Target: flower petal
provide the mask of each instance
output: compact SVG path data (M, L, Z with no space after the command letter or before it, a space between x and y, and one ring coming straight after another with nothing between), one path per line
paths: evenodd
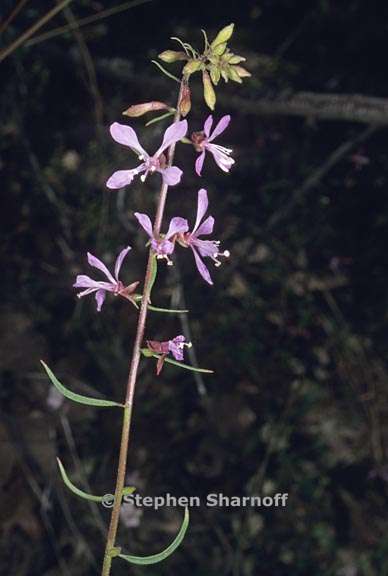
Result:
M200 189L198 192L197 208L197 212L196 219L194 227L192 231L192 234L194 234L203 218L207 210L208 206L208 201L207 190L205 189Z
M169 228L165 237L167 239L171 238L174 235L178 233L183 233L188 231L189 229L188 222L186 219L179 217L175 217L171 219L170 223Z
M219 251L219 247L215 241L207 240L202 240L195 238L191 243L198 251L202 257L209 257L215 259L218 255Z
M167 148L171 145L179 141L186 135L188 128L187 120L183 120L178 122L174 123L167 128L164 135L163 141L160 147L157 151L154 156L157 157Z
M215 220L213 216L209 216L197 229L194 236L198 237L202 235L207 235L212 234Z
M226 115L221 118L208 140L210 142L216 138L218 136L227 128L229 124L231 119L231 115Z
M152 240L151 245L156 254L161 256L170 255L174 252L174 247L175 249L174 243L165 238L163 239L158 241L156 240Z
M97 304L97 311L100 312L105 299L106 293L104 290L98 290L95 295L95 297Z
M87 255L89 265L90 265L98 269L104 273L108 279L112 284L116 284L116 282L112 275L102 261L88 252Z
M213 285L213 283L211 279L210 274L207 268L203 262L201 258L194 248L191 246L194 255L197 268L199 272L206 282L207 282L211 285Z
M75 283L73 285L74 288L98 288L98 282L86 275L77 275Z
M170 186L173 186L179 183L181 179L183 173L182 170L175 166L174 166L163 169L159 170L159 171L162 175L164 183Z
M121 124L114 122L110 127L110 132L113 139L117 142L126 146L130 147L137 155L141 155L145 157L149 157L147 153L142 147L139 142L138 138L135 131L129 126Z
M198 176L201 176L201 174L205 157L206 153L206 152L204 149L203 151L198 157L195 163L195 170Z
M208 138L210 134L210 132L213 122L213 116L211 115L209 115L204 124L204 132L206 137Z
M146 232L150 237L151 238L153 238L153 229L151 221L148 215L140 213L135 212L134 214L140 224Z
M229 172L231 167L236 161L224 152L219 150L216 145L211 144L208 145L208 149L212 154L215 161L220 168L225 172Z
M141 165L142 169L139 171L140 165L138 168L130 170L121 170L114 172L110 178L106 181L106 186L111 189L118 189L122 188L131 183L135 175L140 172L144 171L143 165Z
M128 246L120 252L116 260L115 265L114 275L117 282L119 281L118 278L123 261L128 252L132 249Z

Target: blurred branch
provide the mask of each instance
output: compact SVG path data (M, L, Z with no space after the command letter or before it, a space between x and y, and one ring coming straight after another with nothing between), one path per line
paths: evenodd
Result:
M305 193L312 188L318 185L324 176L357 145L364 141L375 132L379 128L376 126L370 126L355 137L344 142L332 152L323 164L313 171L297 190L293 194L288 203L287 203L269 219L267 226L267 231L275 225L289 215L302 199Z
M0 52L0 62L4 60L8 56L11 54L18 48L27 40L38 30L51 19L66 6L73 0L64 0L54 7L48 12L39 20L32 25L29 29L20 36L12 43L7 47Z
M7 18L0 24L0 34L4 32L4 31L8 26L14 19L23 7L28 1L29 0L20 0L19 2L11 12Z
M225 96L220 97L220 101L242 112L262 116L280 115L291 116L302 116L310 119L347 121L379 125L388 125L388 99L357 94L335 94L331 93L325 94L319 93L302 92L285 96L278 96L248 100L246 98Z
M52 29L30 40L26 44L26 46L31 46L52 38L79 27L94 23L103 19L122 12L131 8L153 1L154 0L133 0L130 2L126 2L120 5L101 11L96 14L82 18L73 22L70 24Z

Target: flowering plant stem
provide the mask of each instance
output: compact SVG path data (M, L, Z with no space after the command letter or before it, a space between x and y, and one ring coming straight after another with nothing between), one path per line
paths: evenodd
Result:
M152 274L154 251L150 248L144 282L143 295L141 303L128 378L123 420L121 439L114 500L105 551L101 576L110 576L112 559L115 553L115 543L119 522L123 488L124 489L130 433L132 409L138 370L141 354L141 346L143 342L149 303L153 281ZM169 184L163 182L159 195L154 225L154 237L159 236L162 224ZM180 119L180 104L184 83L182 79L180 87L174 120L176 124ZM175 150L175 142L169 147L167 162L168 167L172 166Z

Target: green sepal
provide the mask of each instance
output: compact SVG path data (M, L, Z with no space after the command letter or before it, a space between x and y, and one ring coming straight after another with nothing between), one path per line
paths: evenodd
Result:
M125 560L130 563L140 565L146 565L155 564L160 562L164 560L172 554L176 550L183 540L188 527L189 521L189 511L186 506L183 522L177 535L171 544L164 550L158 554L147 556L139 556L119 554L119 557Z
M69 399L81 404L97 407L123 407L123 405L113 401L94 398L89 397L85 396L72 392L65 387L55 376L48 366L42 360L40 361L48 376L52 383L62 395Z
M91 494L85 492L76 487L70 480L64 468L62 463L58 457L57 459L58 466L63 481L69 490L81 498L91 501L96 502L102 502L104 497L102 496L95 496Z
M214 373L214 371L207 369L197 368L175 360L165 357L164 362L192 371L196 372L207 373ZM152 357L157 359L161 358L162 355L153 352L147 348L142 348L141 353L146 357Z

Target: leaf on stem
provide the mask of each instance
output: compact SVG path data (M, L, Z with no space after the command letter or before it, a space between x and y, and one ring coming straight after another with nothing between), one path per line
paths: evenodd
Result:
M188 365L182 362L177 361L167 357L164 357L164 362L192 371L196 372L207 373L214 373L213 370L198 368ZM141 353L146 357L151 357L159 359L164 355L158 354L153 352L147 348L142 348Z
M162 313L173 313L178 314L189 313L189 310L187 309L171 309L161 308L150 305L148 307L149 310Z
M163 120L175 114L175 109L168 112L154 118L147 122L145 125L147 127L153 124Z
M183 521L179 531L176 537L170 545L164 550L158 554L147 556L138 556L119 554L119 557L125 560L130 563L140 565L146 565L155 564L160 562L164 560L169 556L176 550L183 540L188 527L189 521L189 511L187 507L186 507Z
M62 463L58 457L57 462L62 479L64 483L68 488L71 492L84 499L95 502L102 502L104 498L103 496L95 496L91 494L85 492L76 487L70 480L66 472Z
M48 376L52 383L62 395L69 399L81 404L97 407L123 407L123 405L113 401L89 397L78 394L71 391L66 388L55 376L48 366L42 360L40 361Z

